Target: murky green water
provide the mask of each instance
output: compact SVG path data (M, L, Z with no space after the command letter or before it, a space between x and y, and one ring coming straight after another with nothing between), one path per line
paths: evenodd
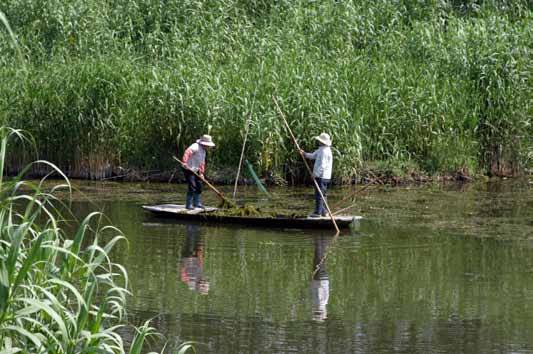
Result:
M184 341L196 341L199 353L242 353L293 352L320 353L441 353L533 353L533 186L529 180L520 182L461 186L410 188L372 188L357 198L353 213L365 216L359 227L335 239L330 231L261 229L165 222L152 217L139 207L145 203L175 201L185 187L166 185L118 185L84 184L80 187L95 203L77 202L73 204L80 217L97 206L103 209L113 222L125 232L130 246L118 249L115 256L128 269L133 291L128 307L130 322L137 324L153 317L153 325L167 336L170 348ZM307 210L312 207L311 189L275 190L275 205ZM240 196L265 206L270 204L249 188ZM329 197L332 204L349 194L350 189L335 189Z

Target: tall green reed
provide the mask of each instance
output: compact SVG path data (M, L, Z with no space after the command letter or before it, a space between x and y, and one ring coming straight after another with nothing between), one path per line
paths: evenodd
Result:
M148 322L138 328L128 349L118 331L124 321L126 299L129 294L127 271L123 266L112 261L111 254L116 244L126 239L116 227L105 225L105 217L100 213L94 212L85 217L73 235L65 233L65 223L61 214L68 208L54 196L58 189L71 189L69 179L54 165L45 161L35 162L47 165L51 172L62 177L64 182L46 190L42 186L44 179L36 183L23 180L29 166L14 178L3 180L4 168L10 140L17 137L24 140L24 135L18 130L0 127L0 352L5 353L29 352L34 353L140 353L145 344L147 338L156 334ZM184 354L191 346L187 342L179 351Z
M523 170L531 165L531 91L533 27L533 10L527 1L487 1L480 4L464 1L417 2L413 1L304 2L238 1L198 2L175 0L163 2L144 1L80 2L7 0L4 6L30 63L27 77L12 67L10 51L1 50L0 61L7 64L0 68L0 121L27 129L37 137L40 152L73 175L89 170L84 176L94 178L113 171L102 166L128 166L147 169L172 167L172 154L183 151L199 135L209 130L220 144L209 161L220 166L237 165L244 124L254 100L254 120L250 135L248 157L260 170L302 175L302 166L278 121L269 97L277 94L294 129L307 149L313 148L312 136L324 131L331 131L340 154L336 155L335 174L348 179L374 160L409 166L434 174L466 169L475 172L502 174Z

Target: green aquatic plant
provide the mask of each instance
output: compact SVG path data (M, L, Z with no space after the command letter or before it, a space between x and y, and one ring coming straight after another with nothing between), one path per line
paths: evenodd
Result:
M247 204L243 206L236 206L228 208L223 208L217 211L217 214L223 216L251 216L264 217L268 217L269 215L264 213L259 209L252 205Z
M236 203L235 203L227 198L223 197L225 198L221 198L218 207L220 209L228 210L237 209L239 208Z
M247 205L233 207L233 208L220 209L215 212L217 215L224 216L252 217L269 218L274 218L279 217L297 219L306 218L307 215L297 212L293 212L282 209L271 208L267 209L262 209L250 204L245 204Z
M387 161L394 165L409 165L429 174L463 170L474 172L511 173L528 167L533 134L531 97L533 25L533 10L527 0L497 0L472 3L464 1L352 1L288 2L223 0L209 3L170 0L160 3L140 0L103 2L4 0L1 6L9 19L27 65L24 71L16 64L18 55L7 41L0 41L0 122L30 130L38 142L40 155L62 166L70 175L97 178L113 174L113 167L133 167L143 170L175 167L171 158L176 148L181 152L202 133L209 130L218 143L209 160L215 166L237 166L248 114L253 111L248 137L246 157L261 174L269 172L300 182L305 171L279 121L270 97L275 93L296 136L307 151L315 147L312 137L323 131L331 132L335 149L335 177L349 180L372 161ZM23 168L19 158L10 165Z
M126 299L129 294L127 270L112 260L113 247L126 239L117 228L105 225L105 218L100 212L92 212L80 223L74 234L67 233L63 216L68 207L56 198L55 193L62 189L71 190L70 182L61 170L49 162L36 161L47 166L51 172L63 178L63 183L58 183L52 188L43 189L44 179L38 182L25 181L23 177L28 168L14 178L4 179L4 168L10 139L16 137L25 139L21 131L0 127L0 352L5 353L25 352L30 353L140 353L148 337L153 336L155 332L148 322L136 329L131 345L126 345L118 331L124 324Z

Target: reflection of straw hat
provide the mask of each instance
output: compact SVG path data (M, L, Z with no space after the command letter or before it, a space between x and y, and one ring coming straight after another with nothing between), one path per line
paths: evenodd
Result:
M331 146L332 144L332 142L329 134L325 133L321 133L320 135L315 137L315 139L319 141L321 143L327 146Z
M205 134L201 136L201 138L196 141L198 143L205 146L214 147L215 145L212 140L212 137L209 135Z

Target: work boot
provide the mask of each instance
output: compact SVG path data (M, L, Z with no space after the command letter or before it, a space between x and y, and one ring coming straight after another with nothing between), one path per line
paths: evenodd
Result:
M189 192L187 192L186 199L186 206L185 206L187 210L192 210L194 209L193 202L193 193Z
M195 193L193 197L193 203L194 207L199 208L200 208L204 209L204 205L201 202L200 194L199 193Z
M308 215L309 218L317 218L321 216L319 211L318 208L315 208L314 212Z

